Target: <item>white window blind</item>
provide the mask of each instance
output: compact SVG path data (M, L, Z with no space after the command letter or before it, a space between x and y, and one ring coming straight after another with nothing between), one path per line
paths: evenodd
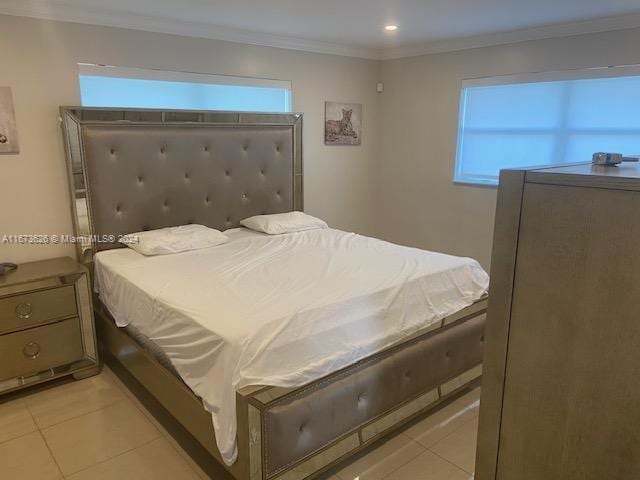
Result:
M457 153L454 181L468 183L497 184L499 171L505 168L545 165L571 162L590 161L593 153L599 151L618 152L628 154L640 154L640 69L632 67L613 68L505 77L465 81L462 88Z
M165 71L80 64L79 69L79 80L82 105L98 107L181 109L198 110L218 110L268 112L291 112L291 85L289 81Z

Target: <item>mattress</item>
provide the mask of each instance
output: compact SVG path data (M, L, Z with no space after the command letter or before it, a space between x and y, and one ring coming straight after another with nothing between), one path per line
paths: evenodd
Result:
M285 387L302 386L378 352L468 306L487 292L489 277L475 260L447 255L396 245L376 239L333 229L321 229L276 236L265 235L241 228L226 231L231 241L223 245L180 254L146 257L126 248L99 252L95 259L95 289L119 327L132 326L161 349L185 383L202 399L204 408L211 413L218 447L225 462L230 465L237 457L236 434L235 391L252 384Z
M179 374L168 357L163 350L150 339L142 333L133 325L129 323L124 329L130 337L134 339L137 343L162 365L177 377L180 378Z

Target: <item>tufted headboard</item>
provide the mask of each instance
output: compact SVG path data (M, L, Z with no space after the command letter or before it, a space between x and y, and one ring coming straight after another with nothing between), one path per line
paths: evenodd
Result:
M61 109L72 193L76 235L86 239L78 251L85 259L87 250L93 252L123 246L117 242L119 236L133 232L192 223L198 223L222 230L238 226L241 219L257 214L278 213L302 209L301 114L255 114L241 113L141 110L110 110L72 107ZM80 214L86 209L86 219Z

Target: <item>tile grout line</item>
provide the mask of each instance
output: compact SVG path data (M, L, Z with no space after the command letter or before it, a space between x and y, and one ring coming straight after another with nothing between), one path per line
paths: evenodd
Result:
M410 440L410 444L411 443L415 444L421 448L421 451L417 454L409 459L401 465L391 471L380 480L383 480L391 475L401 468L417 458L424 453L428 449L421 444L404 433L404 431L400 431L398 436L403 436Z
M161 437L166 437L170 435L168 431L162 426L161 422L156 419L155 418L152 413L148 411L140 401L131 393L132 397L126 394L125 395L129 401L150 424L157 430Z
M162 427L161 423L153 416L135 396L115 375L111 370L108 371L111 375L107 374L105 375L109 376L113 375L116 378L110 378L109 381L114 384L122 393L136 408L154 427L160 434L157 439L162 439L166 441L177 454L187 465L189 469L198 479L202 476L199 473L184 456L188 454L177 449L179 448L167 437L171 437L170 433L164 428L160 429L154 422L157 422L160 427ZM195 463L195 461L189 457L190 460Z
M121 384L120 380L116 378L117 379L111 379L112 383L116 384L117 382L117 387L122 393L125 397L128 400L136 407L145 418L148 421L154 426L154 428L160 432L161 436L165 437L169 435L169 434L159 421L151 414L137 397L123 384ZM111 372L115 376L116 375Z
M82 417L116 405L121 402L122 402L128 399L125 397L107 405L104 405L100 407L95 409L89 410L81 414L67 418L63 420L52 423L52 424L41 427L40 426L32 415L32 418L34 418L34 422L39 430L46 430L50 428L61 424L71 420L77 419Z
M460 428L465 425L469 422L477 418L478 414L476 412L471 418L464 421L457 427L447 434L430 445L425 445L419 440L414 438L407 434L407 436L411 438L422 446L426 449L430 449L434 444L438 443L446 438L455 432ZM477 407L472 407L473 404L469 404L469 405L462 407L454 417L450 421L454 420L457 417L469 410ZM422 420L414 425L410 426L405 430L401 433L405 433L414 426L418 426L421 422L430 418L429 415Z
M43 428L40 427L36 421L26 401L24 401L30 414L44 442L62 477L66 479L69 476L73 475L120 456L147 445L154 441L164 437L160 431L153 425L152 425L159 435L150 440L139 445L126 450L114 456L100 461L67 475L63 472L52 450L48 443L43 431L58 425L60 425L69 421L78 419L83 417L115 406L126 401L133 405L136 410L139 410L133 401L126 396L122 391L123 398L102 407L62 421L53 424ZM120 387L115 386L120 390ZM149 421L146 417L145 420Z
M65 478L64 472L62 470L48 442L41 429L38 426L38 432L44 443L62 478Z
M45 392L35 392L32 394L28 395L23 399L24 403L32 418L36 426L39 430L43 430L76 418L78 418L88 414L93 413L116 404L121 401L126 399L126 396L117 385L113 385L116 389L122 393L124 398L117 400L113 403L101 406L101 407L90 410L83 413L51 424L43 427L42 428L36 420L27 400L30 396L35 396L39 394ZM83 379L81 380L74 380L74 382L60 385L58 386L77 385L87 379ZM102 375L102 370L101 373L90 378L96 378ZM54 390L57 387L53 387Z
M159 438L163 438L187 465L190 471L192 471L197 478L201 478L200 474L190 462L196 463L188 454L188 453L181 448L177 442L171 435L153 415L152 413L147 410L137 397L123 385L118 387L123 391L123 393L140 412L154 427L160 434ZM188 459L184 458L186 454L190 458ZM156 422L159 425L155 425Z
M418 446L421 450L420 452L386 474L381 480L383 480L421 455L428 451L460 471L473 475L473 473L448 460L432 450L430 448L452 435L465 426L476 419L476 415L461 424L459 427L443 437L432 445L428 447L408 435L403 431L399 432L397 436L402 436L409 440L410 443ZM130 390L127 389L119 380L110 369L109 373L116 379L110 378L110 381L115 384L143 415L150 421L149 416L153 417L156 422L155 417L149 412L144 407ZM167 438L170 434L164 429L159 431L161 437L166 439L171 446L178 454L189 466L190 470L194 472L198 478L201 476L184 456L189 454L178 449L176 445ZM344 480L338 473L333 474L340 480ZM159 429L154 424L154 428Z
M474 475L474 472L470 472L468 471L464 468L454 463L436 452L429 449L428 450L429 452L441 459L447 463L453 466L467 474Z
M25 398L24 403L36 427L38 432L46 447L62 479L66 478L65 476L44 434L38 423L35 418L32 411L28 404Z
M31 431L26 433L21 434L17 436L6 440L0 441L0 446L1 446L9 442L20 439L28 435L35 433L39 433L39 431L36 425L36 430Z
M37 422L30 406L26 399L22 399L22 403L27 410L34 426L35 430L1 442L0 445L29 435L38 432L56 466L59 473L63 479L80 473L144 447L158 440L163 439L168 442L181 459L189 466L189 470L198 478L202 477L201 472L207 475L203 470L194 468L195 461L179 445L164 428L159 428L156 423L160 424L129 389L122 385L112 372L103 370L103 374L110 385L120 393L122 397L111 403L49 425L42 427ZM62 470L43 432L56 426L122 404L125 400L132 404L139 413L153 426L157 436L141 444L126 450L106 459L101 460L68 475L63 474ZM384 475L383 479L387 478L427 451L462 472L472 475L469 471L444 457L432 449L438 444L455 434L472 422L477 420L477 414L465 421L455 429L428 447L406 434L406 430L397 434L409 441L402 449L406 448L413 444L418 446L420 451L401 464ZM340 480L346 480L336 472L335 477Z
M413 443L420 447L422 451L385 475L381 480L386 479L398 470L417 458L418 457L428 451L460 471L473 475L473 473L453 463L435 452L431 451L431 447L427 447L405 433L405 431L401 431L397 436L403 436L408 439ZM432 445L433 446L442 441L476 419L475 417L464 422L457 428L443 437ZM341 480L346 480L340 477L339 472L334 475Z
M430 447L426 447L424 448L430 449L437 444L443 441L452 435L457 432L470 423L478 419L478 415L474 415L473 417L465 421L452 431L440 439L432 445Z
M396 437L392 437L388 440L398 437L403 436L409 440L409 444L413 443L417 445L421 450L415 455L410 458L405 462L390 471L379 480L383 480L398 470L424 453L428 449L407 435L404 434L404 431L400 431ZM343 480L347 480L340 476L338 471L335 475L338 479ZM384 445L384 443L378 447L367 454L368 455L374 452ZM401 448L406 448L406 444L405 446ZM349 463L345 467L351 464Z
M192 460L186 451L180 447L180 451L174 443L167 438L163 437L176 452L185 463L189 466L190 470L194 473L197 478L201 478L200 474L194 467L183 455L188 455L192 463L197 464L193 459ZM205 471L200 468L205 475L207 475L207 478L211 478Z
M84 471L142 447L146 446L155 441L162 439L166 440L165 436L147 417L136 404L116 383L109 379L109 383L118 391L122 394L122 397L114 402L69 418L51 424L43 427L38 423L26 398L20 399L23 405L26 409L35 427L33 431L28 432L7 440L0 442L0 445L37 433L44 444L57 469L60 479L65 479L71 476ZM137 446L130 448L111 457L97 462L91 465L69 474L64 473L45 436L44 431L67 422L78 419L115 406L126 401L132 405L152 426L156 432L157 436ZM35 392L34 395L42 392ZM190 470L194 469L189 465ZM196 477L199 477L196 471Z
M114 372L105 365L104 365L102 369L102 373L109 379L108 381L113 384L116 388L126 395L128 390Z
M479 416L477 414L472 417L472 418L468 419L460 424L459 426L455 428L450 432L429 446L427 446L421 443L417 440L414 441L416 441L422 445L425 449L429 449L429 450L437 444L443 441L458 431L469 423L476 420Z
M31 419L35 427L35 430L6 441L0 442L0 446L1 445L7 442L21 438L34 433L38 433L46 448L57 469L61 479L66 478L45 436L43 432L43 429L36 420L30 406L25 398L21 399L21 400ZM72 417L77 418L83 415L79 415L78 417ZM58 422L57 424L64 423L62 422ZM93 413L92 411L87 413ZM40 392L36 392L36 394Z
M148 445L160 439L162 437L158 437L143 443L137 446L126 450L106 459L97 462L91 465L64 476L64 478L67 478L90 469L96 466L107 462L117 458L123 455Z
M461 466L454 463L441 455L431 448L443 441L452 435L456 433L461 429L470 423L476 420L476 416L475 418L470 419L462 424L457 428L453 431L435 443L431 447L427 447L427 450L440 458L448 463L469 474L474 475L474 472L470 472ZM476 443L477 445L477 438Z
M6 440L0 441L0 445L4 445L3 444L23 437L40 431L39 427L33 416L26 403L23 399L20 399L23 403L35 427L35 430L29 431L31 432L24 433L12 438L10 438Z
M59 473L61 478L65 478L61 468L50 447L46 439L31 410L29 407L28 402L24 398L24 405L31 418L34 425L35 425L36 429L33 433L37 432L45 445L45 446Z

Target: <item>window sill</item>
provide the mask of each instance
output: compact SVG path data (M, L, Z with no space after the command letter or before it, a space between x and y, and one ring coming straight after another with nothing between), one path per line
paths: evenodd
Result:
M469 180L453 180L454 185L466 186L470 186L483 188L496 189L499 187L498 183L482 182L473 181Z

